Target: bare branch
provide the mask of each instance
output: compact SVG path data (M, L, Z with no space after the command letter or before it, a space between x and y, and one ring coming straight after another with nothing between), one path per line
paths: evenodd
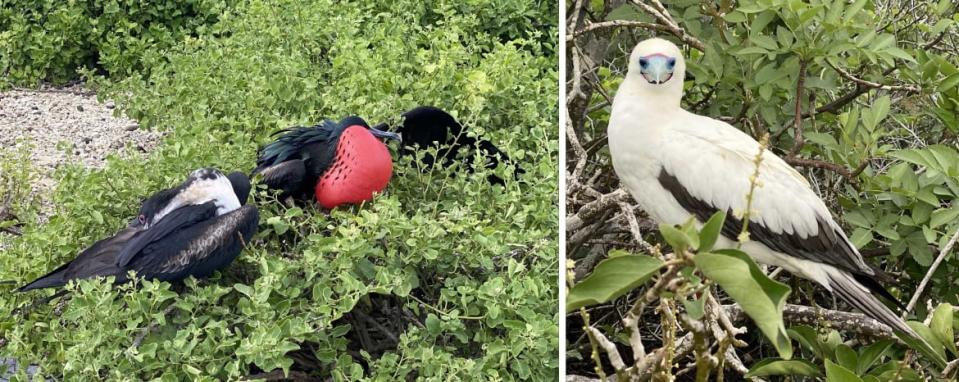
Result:
M596 23L592 23L587 25L583 28L574 32L574 33L567 35L566 40L569 42L583 34L586 33L598 30L608 29L624 27L635 27L645 29L664 31L670 31L665 25L659 24L627 20L612 20Z
M855 76L834 64L827 59L826 63L842 77L866 88L873 89L878 89L890 91L902 91L914 93L920 92L922 90L918 86L910 85L886 85L862 79Z
M936 259L927 271L918 288L912 297L903 313L903 317L912 311L919 299L931 278L947 254L951 251L953 247L959 239L959 227L957 229L946 245L946 246L942 248Z

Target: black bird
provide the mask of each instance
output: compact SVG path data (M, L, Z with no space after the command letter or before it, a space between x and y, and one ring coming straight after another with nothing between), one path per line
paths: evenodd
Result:
M487 140L467 136L462 125L449 113L439 108L431 106L419 106L402 114L404 120L397 130L403 138L403 144L400 151L400 155L412 155L417 150L433 147L437 148L437 153L440 158L440 163L447 167L453 164L457 160L460 149L466 149L459 159L468 164L472 163L477 148L485 158L485 167L491 169L497 167L501 161L511 162L509 156ZM438 161L431 154L427 154L421 159L426 168L431 168ZM487 180L491 183L503 185L505 180L494 175L490 175ZM514 176L518 176L526 172L517 165ZM472 167L466 167L472 172Z
M99 277L114 276L117 283L129 281L128 272L132 270L144 278L168 281L178 281L190 276L205 277L230 264L237 256L256 231L259 217L257 207L245 204L251 189L249 177L237 171L226 176L216 169L207 168L193 171L187 180L178 186L158 192L143 202L138 216L114 236L98 241L73 260L17 290L22 292L34 289L62 286L72 280Z
M340 204L359 203L371 199L374 193L383 191L392 176L392 158L386 146L379 138L400 140L400 135L370 127L362 118L351 116L337 122L326 120L318 125L307 127L294 127L282 130L273 135L280 135L276 140L262 148L258 154L257 166L252 173L262 175L263 182L271 189L280 190L280 199L291 197L297 200L308 200L315 198L324 208L333 208Z

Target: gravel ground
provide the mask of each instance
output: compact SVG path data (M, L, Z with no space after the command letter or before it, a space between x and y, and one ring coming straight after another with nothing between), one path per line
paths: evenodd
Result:
M114 105L111 101L101 104L93 93L77 85L65 88L43 88L39 90L15 90L0 92L0 149L15 149L25 144L32 145L31 161L39 173L40 179L32 185L33 190L40 199L42 207L40 213L42 221L54 211L49 196L56 186L56 181L53 177L53 171L64 164L76 163L93 168L101 167L109 154L120 151L128 145L142 154L153 149L161 137L160 133L140 129L136 121L123 117L113 117Z

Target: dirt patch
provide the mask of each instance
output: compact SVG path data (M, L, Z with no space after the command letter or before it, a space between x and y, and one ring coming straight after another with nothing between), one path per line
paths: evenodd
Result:
M13 90L0 92L0 145L6 150L16 150L22 145L31 145L30 158L41 178L31 186L41 202L41 221L54 212L49 196L56 186L56 181L53 177L54 170L66 164L77 163L90 168L98 168L103 165L107 155L121 151L125 147L134 147L140 156L150 151L155 147L161 137L161 133L140 129L137 122L123 116L114 116L114 105L112 101L99 104L95 94L79 85L64 88L42 88L38 90Z

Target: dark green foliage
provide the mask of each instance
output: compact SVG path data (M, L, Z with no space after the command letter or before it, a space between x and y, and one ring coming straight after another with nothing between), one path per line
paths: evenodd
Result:
M539 47L555 45L556 29L522 30L505 43L485 29L490 20L456 10L453 1L434 2L432 9L447 10L441 20L426 17L422 3L414 0L369 4L324 0L303 2L290 0L242 4L211 28L227 38L206 34L184 40L163 53L142 56L149 75L99 79L101 93L148 127L171 132L145 162L111 159L102 171L65 168L55 200L61 212L46 225L26 227L24 237L0 257L0 279L27 280L55 267L97 239L123 225L143 195L178 182L190 170L203 166L248 171L254 167L257 147L270 141L270 133L286 127L357 114L373 124L396 119L401 112L421 103L449 109L458 119L518 160L528 173L503 187L488 185L486 176L493 173L510 180L513 168L479 169L473 174L440 167L421 173L412 157L396 163L394 177L384 194L361 206L340 208L329 214L309 208L285 208L260 191L261 232L230 268L209 280L188 283L181 292L168 284L144 282L141 287L115 290L100 282L82 282L59 314L46 304L26 316L0 316L0 337L7 339L3 352L40 365L43 375L82 379L110 378L231 379L274 369L300 370L337 380L471 379L542 380L556 376L557 325L557 165L556 56ZM407 328L387 351L354 351L358 329L340 319L355 308L373 312L385 295L393 296L408 314L384 317ZM10 311L48 292L16 296L0 292L0 310ZM516 1L477 2L482 9L522 6ZM551 6L537 8L536 19L553 20L557 11Z
M33 85L40 81L63 83L77 78L77 73L83 69L90 69L116 76L130 75L144 69L142 62L148 57L159 58L163 49L174 45L190 37L205 33L207 29L234 6L236 0L152 1L122 0L40 0L2 0L0 5L0 84Z

